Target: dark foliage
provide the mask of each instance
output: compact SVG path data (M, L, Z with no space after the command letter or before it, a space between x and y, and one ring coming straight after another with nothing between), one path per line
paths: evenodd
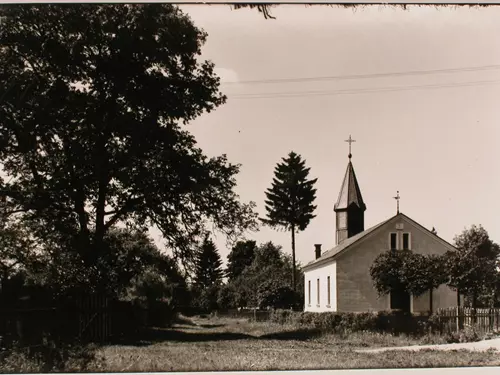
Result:
M290 278L292 270L292 262L289 256L283 253L280 247L269 242L259 246L255 251L255 256L251 264L245 268L239 276L222 287L219 293L220 308L224 309L244 307L277 308L293 308L298 309L302 306L303 300L303 273L300 268L296 270L296 277L299 281L299 287L298 292L293 291L290 286Z
M218 251L213 241L207 235L197 252L194 264L194 270L193 285L191 286L192 302L192 313L199 312L210 312L218 309L218 295L223 281L224 271L222 267L222 261Z
M57 245L62 265L82 264L91 270L106 253L105 236L115 224L122 223L141 230L151 225L157 226L177 258L185 259L192 256L192 246L209 222L233 240L245 229L255 227L252 205L241 204L233 190L239 166L230 164L224 155L208 159L197 146L193 137L180 126L224 103L225 97L218 91L219 79L214 73L214 64L199 59L207 35L176 7L170 4L46 5L18 4L1 7L4 15L0 34L0 162L7 178L0 179L0 187L9 213L21 216L33 236L43 243L48 254ZM87 287L99 281L81 280Z
M391 291L398 290L409 291L409 284L408 275L406 271L408 268L408 263L413 253L409 250L399 250L395 251L392 250L379 254L370 268L370 274L375 288L380 295L385 295L390 293Z
M376 290L381 295L389 294L393 291L403 291L417 297L422 295L427 292L432 293L432 291L448 281L448 275L446 271L446 256L426 255L415 253L409 250L390 250L379 255L375 260L370 269L370 273ZM433 311L432 298L430 298L429 311Z
M483 227L473 225L470 229L466 229L459 235L455 237L455 246L458 250L448 252L447 257L447 267L449 274L449 285L457 290L462 294L469 297L471 306L476 308L480 299L488 307L493 305L496 298L499 275L498 267L499 263L498 258L500 254L500 247L490 239L488 233Z
M222 267L222 261L219 253L213 241L208 237L206 237L197 253L195 264L195 269L194 282L197 287L203 289L216 285L218 285L222 283L224 273Z
M257 246L255 241L249 240L245 241L238 241L232 249L228 256L228 261L226 270L226 274L229 280L230 281L236 279L244 270L246 268L251 265L254 259Z

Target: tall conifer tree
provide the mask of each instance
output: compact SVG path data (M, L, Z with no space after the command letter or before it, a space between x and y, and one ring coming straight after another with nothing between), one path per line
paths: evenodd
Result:
M292 151L288 155L282 162L277 164L271 188L266 191L266 203L267 219L260 219L266 224L274 228L280 228L291 231L292 243L292 260L293 264L292 281L292 286L295 291L296 284L295 238L296 232L305 230L311 220L315 217L314 212L317 206L313 205L316 196L316 190L314 186L318 179L308 179L310 168L307 168L304 160L299 155Z
M224 273L222 266L222 260L216 247L212 240L207 236L198 252L195 264L195 275L194 280L196 285L201 288L205 289L221 283Z

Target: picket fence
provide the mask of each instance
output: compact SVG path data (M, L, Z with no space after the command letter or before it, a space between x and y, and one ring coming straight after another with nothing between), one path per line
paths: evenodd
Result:
M444 331L455 332L467 328L473 328L479 332L486 333L500 332L500 309L496 308L476 308L476 309L468 307L451 307L449 308L441 308L436 311L436 315L440 326Z

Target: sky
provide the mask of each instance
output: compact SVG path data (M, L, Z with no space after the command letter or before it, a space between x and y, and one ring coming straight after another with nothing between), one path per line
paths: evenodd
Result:
M264 215L265 190L270 187L276 164L292 150L305 159L312 178L317 178L316 216L305 231L296 236L296 259L304 265L314 259L314 244L321 244L324 251L335 246L335 219L333 210L348 162L348 145L345 141L350 135L357 141L352 144L352 160L367 209L365 213L365 229L396 214L396 202L393 198L399 190L401 211L427 228L435 227L439 236L450 242L468 226L481 224L496 242L500 242L500 228L497 217L500 207L500 174L498 161L500 154L500 42L500 8L456 8L410 7L406 10L381 6L370 6L354 9L322 6L282 5L272 9L273 19L266 20L257 10L247 9L234 10L228 5L184 5L180 8L191 17L196 26L209 33L201 58L213 61L222 82L221 91L228 96L228 102L210 114L204 114L186 126L209 157L226 153L231 163L242 163L236 191L244 202L255 201L259 215ZM282 246L287 253L291 251L291 233L262 228L246 237L260 243L271 241ZM223 237L218 235L215 239L224 262L229 252Z

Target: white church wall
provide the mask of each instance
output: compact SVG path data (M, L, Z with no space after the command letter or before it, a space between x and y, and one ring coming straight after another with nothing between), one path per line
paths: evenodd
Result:
M336 262L334 261L318 266L318 267L305 272L305 286L304 297L305 295L304 311L316 312L337 311L337 281ZM318 299L318 279L319 281L319 302ZM330 294L329 303L328 302L328 292ZM330 287L328 290L328 280L330 283Z

